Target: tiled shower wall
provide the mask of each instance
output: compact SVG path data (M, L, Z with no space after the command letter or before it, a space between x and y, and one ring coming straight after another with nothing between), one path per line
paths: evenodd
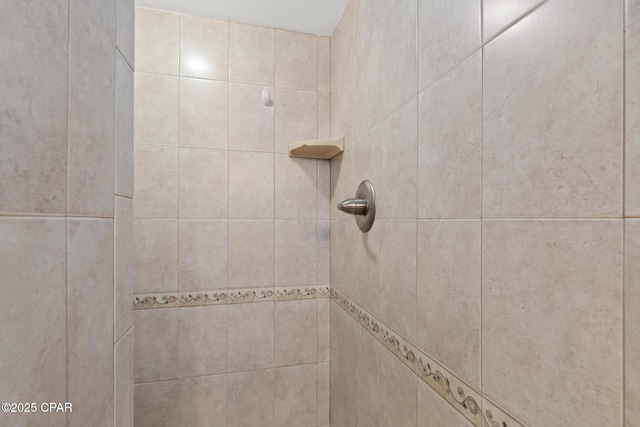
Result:
M638 95L640 82L640 1L595 0L501 1L496 0L351 0L332 37L332 136L346 136L345 152L331 162L332 204L351 196L362 179L372 180L378 192L378 217L369 234L361 234L352 218L332 209L331 270L332 287L331 332L331 418L333 427L374 426L623 426L640 426L639 328L640 252L640 144Z
M0 402L36 403L36 413L0 413L0 426L133 426L133 342L130 264L132 244L133 151L133 93L134 5L132 0L69 1L55 0L43 2L3 1L0 26L0 284L3 294L0 304ZM72 412L44 413L40 405L45 402L72 403Z
M188 426L329 426L329 301L330 162L287 157L289 142L330 137L330 39L322 37L155 10L138 8L136 14L135 129L134 279L135 359L135 427ZM273 103L264 106L261 98L264 87L270 91Z

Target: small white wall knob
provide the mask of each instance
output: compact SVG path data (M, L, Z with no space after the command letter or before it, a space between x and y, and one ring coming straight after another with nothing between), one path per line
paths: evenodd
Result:
M270 106L273 104L270 91L269 88L265 87L264 87L262 93L262 100L264 105L266 106Z

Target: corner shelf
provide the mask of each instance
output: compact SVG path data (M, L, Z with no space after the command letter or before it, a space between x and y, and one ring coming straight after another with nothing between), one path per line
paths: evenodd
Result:
M333 140L312 140L293 143L289 144L289 157L299 158L322 159L328 160L336 156L344 151L344 137Z

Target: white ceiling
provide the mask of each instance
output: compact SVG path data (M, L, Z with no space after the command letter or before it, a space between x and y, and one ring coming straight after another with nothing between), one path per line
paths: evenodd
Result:
M325 36L331 35L346 5L349 0L136 0L136 6L153 8L209 17L229 21L284 29Z

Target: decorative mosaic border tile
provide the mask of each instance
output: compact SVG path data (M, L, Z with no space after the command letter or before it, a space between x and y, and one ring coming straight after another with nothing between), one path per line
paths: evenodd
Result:
M301 300L306 299L330 298L330 286L325 285L317 286L299 286L268 288L251 288L232 290L181 291L176 293L164 293L134 294L133 309L136 310L181 307L191 307L217 305L250 303L257 302Z
M406 339L386 325L337 289L331 288L331 298L348 313L401 361L419 376L418 377L433 389L476 427L525 427L504 411L454 375L449 371Z

